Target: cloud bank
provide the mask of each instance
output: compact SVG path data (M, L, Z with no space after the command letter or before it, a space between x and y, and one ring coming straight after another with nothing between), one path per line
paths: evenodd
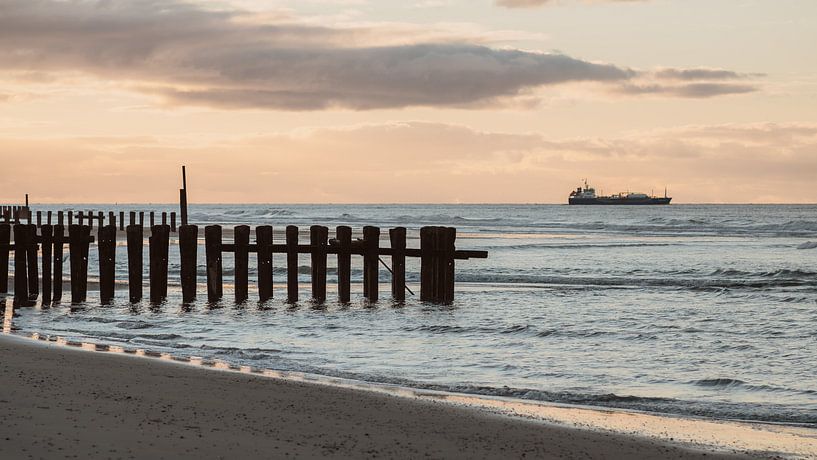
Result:
M539 133L517 134L473 130L467 126L422 122L393 122L283 133L237 139L225 138L205 143L183 138L130 137L47 139L0 138L0 151L22 152L4 163L17 173L5 178L5 191L26 189L38 201L73 202L172 202L178 198L178 164L186 164L196 202L372 202L565 202L567 195L585 176L605 192L662 190L666 184L677 202L817 202L813 180L817 165L817 124L733 124L683 127L608 138L552 138ZM38 175L42 164L49 164L54 176L33 186L26 178ZM145 177L151 177L151 187L145 187Z
M314 26L283 16L270 16L234 10L214 10L177 0L146 0L137 2L122 0L8 0L0 3L0 66L9 71L31 74L54 74L78 72L121 83L134 90L162 97L165 102L174 105L200 105L224 108L247 108L289 110L318 110L330 108L371 109L419 106L475 107L532 93L540 87L579 82L593 82L625 95L654 94L675 97L708 97L756 90L750 83L737 87L721 80L742 78L735 72L679 69L652 74L617 65L592 62L564 55L511 49L498 49L473 43L429 42L377 45L377 30ZM646 76L661 83L641 81ZM360 45L361 38L374 45Z
M496 0L496 5L509 8L528 8L544 6L544 5L557 3L557 0ZM645 0L592 0L601 3L618 3L643 1Z

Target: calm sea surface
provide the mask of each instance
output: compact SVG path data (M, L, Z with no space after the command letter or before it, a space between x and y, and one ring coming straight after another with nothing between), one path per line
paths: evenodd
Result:
M171 246L171 294L165 305L129 304L124 282L113 305L99 306L98 293L92 290L88 304L72 307L67 301L49 308L23 309L14 324L22 330L226 360L233 363L450 391L716 417L761 420L817 425L817 247L817 213L817 206L677 205L654 207L576 207L548 205L194 205L191 223L298 225L350 225L358 231L364 225L409 227L409 247L419 247L418 230L423 225L457 226L459 249L489 250L489 260L458 261L456 302L450 306L423 304L415 296L399 306L388 300L388 273L381 269L381 303L366 305L359 284L354 286L352 304L338 305L333 291L324 307L305 300L294 306L284 303L284 257L275 256L276 298L267 304L231 302L232 256L225 255L225 301L214 305L202 301L182 307L178 285L178 248ZM74 205L45 208L41 210L131 209L127 206ZM126 249L120 245L117 256L117 279L127 280ZM411 288L418 293L419 263L411 260L406 265ZM309 298L309 263L301 258L302 298ZM361 261L353 258L353 282L362 280ZM200 246L199 282L204 283L204 249ZM91 247L91 279L96 269L96 248ZM330 257L329 285L335 281L334 260Z

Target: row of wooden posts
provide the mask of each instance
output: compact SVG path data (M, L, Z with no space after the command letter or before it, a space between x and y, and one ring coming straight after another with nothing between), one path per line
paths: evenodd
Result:
M337 255L338 301L350 302L351 256L363 256L363 295L371 302L377 301L379 293L379 263L385 265L382 256L391 257L392 296L397 301L405 300L405 257L420 257L420 300L448 304L454 299L455 259L487 258L485 251L463 251L455 249L456 229L447 227L423 227L420 232L420 249L406 248L406 228L400 227L389 230L390 247L380 247L380 227L363 227L363 237L353 241L351 227L337 226L334 238L329 239L329 228L322 226L311 226L309 232L309 244L300 244L298 226L286 226L285 244L274 244L272 226L264 225L255 228L255 243L250 242L251 228L245 225L234 226L234 242L224 243L220 224L204 227L208 301L215 302L223 297L222 253L234 253L234 282L235 300L240 303L248 299L250 253L257 253L257 284L260 301L265 301L273 297L273 254L286 254L287 284L287 302L296 302L299 296L298 273L298 254L311 254L311 298L318 303L326 300L327 255ZM16 305L27 305L40 296L37 254L42 247L42 303L57 301L62 297L63 256L64 244L69 246L71 299L75 303L86 301L88 286L88 259L90 243L94 241L91 225L69 224L67 239L64 225L0 224L0 292L8 292L8 274L9 252L14 250L14 297ZM150 227L149 247L149 297L152 302L161 302L167 297L168 266L171 225L157 224ZM183 302L192 302L197 296L197 259L199 228L195 225L183 225L178 228L181 285ZM109 224L98 227L97 238L101 303L109 303L115 296L116 227L112 216ZM126 226L129 299L133 302L141 301L143 294L143 265L144 227L138 223ZM9 239L13 228L14 244Z
M122 211L118 212L118 221L116 212L88 211L59 211L55 213L51 211L36 211L36 214L31 212L28 207L21 207L3 206L2 222L9 223L26 223L31 224L35 221L38 228L44 224L52 225L52 218L56 217L55 221L56 225L64 225L66 221L68 226L73 225L75 217L79 225L87 224L93 229L95 220L99 227L105 226L106 218L108 223L116 227L118 222L118 230L125 230L125 219L126 213ZM153 227L160 220L162 225L169 224L172 232L177 232L177 225L176 212L165 212L157 213L153 211L147 212L149 226ZM146 211L130 211L128 215L129 219L129 225L137 225L144 226ZM11 211L12 207L22 209L15 212ZM37 216L34 220L31 215ZM7 207L9 211L5 212Z

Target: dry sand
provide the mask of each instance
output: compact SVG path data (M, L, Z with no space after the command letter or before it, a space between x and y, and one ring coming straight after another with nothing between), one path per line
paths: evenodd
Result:
M233 372L223 372L154 359L147 359L121 354L95 353L0 333L0 459L33 458L281 458L286 457L401 458L737 458L733 455L688 449L681 446L645 438L572 428L495 414L447 403L412 399L347 388L276 379Z

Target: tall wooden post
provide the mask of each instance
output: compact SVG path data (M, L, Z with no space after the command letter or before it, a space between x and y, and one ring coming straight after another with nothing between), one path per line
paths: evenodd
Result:
M53 231L54 238L53 243L54 250L53 255L53 298L52 300L56 302L61 300L63 289L63 250L65 239L65 229L62 218L62 214L61 211L58 215L58 224L54 226Z
M180 191L180 201L181 225L188 225L188 209L186 181L186 167L182 165L182 173L183 185Z
M262 302L266 301L273 297L273 254L272 250L273 238L273 230L272 226L256 226L256 233L257 255L257 263L259 299Z
M87 287L88 259L90 239L90 226L84 225L71 225L69 228L69 241L71 280L72 302L75 303L84 302L87 297Z
M298 261L298 227L294 226L286 226L287 270L287 301L293 303L298 301L298 272L299 268Z
M364 258L364 280L365 294L370 302L377 302L379 295L379 245L380 229L372 226L365 226L363 230Z
M394 300L401 301L405 300L405 261L406 255L405 251L406 247L406 228L402 227L389 230L392 252L392 296Z
M142 300L143 292L143 246L144 228L140 225L132 224L127 226L126 230L128 257L128 275L129 297L130 302L138 302Z
M152 303L161 303L167 296L168 259L169 249L169 225L156 225L151 228L151 235L149 241L150 265L149 269L150 283L149 289L150 293L150 299Z
M125 213L124 211L120 211L119 216L119 229L120 231L124 231L126 226L125 219Z
M222 251L222 228L218 225L205 226L205 244L207 271L208 301L213 302L220 300L223 295Z
M196 297L197 271L197 253L198 227L194 225L182 225L179 229L179 240L181 271L181 282L182 286L183 302L192 302Z
M422 227L420 231L421 267L421 271L420 276L421 280L420 293L420 301L429 301L433 300L433 288L434 272L433 268L434 254L433 249L435 227Z
M439 301L445 304L449 304L453 302L454 298L455 272L455 261L454 257L456 234L456 229L451 227L444 227L441 231L444 236L443 240L441 260L441 277L440 296Z
M0 293L8 293L8 277L10 242L11 226L6 223L0 223Z
M28 231L28 244L26 254L27 258L28 278L28 291L29 299L35 300L39 295L38 244L36 241L37 231L36 225L29 224Z
M115 292L115 264L116 242L116 226L113 224L103 226L99 227L97 244L98 248L99 263L100 295L100 299L103 304L108 303L114 298Z
M250 236L250 228L246 225L239 225L234 228L234 248L235 252L234 265L235 295L235 300L239 303L248 299L248 287L249 255L248 251Z
M350 299L351 269L351 249L352 229L347 226L338 226L336 229L336 237L339 245L337 259L338 267L337 271L338 281L338 298L341 303L348 303Z
M326 299L327 258L328 227L316 225L310 228L311 260L311 268L312 298L317 302L324 302Z
M41 226L42 273L42 304L44 305L50 302L52 298L52 263L53 235L53 226L49 223Z
M14 306L26 306L29 304L28 291L27 247L29 243L29 227L23 224L16 223L13 228L15 252L14 263L15 268L14 273Z

